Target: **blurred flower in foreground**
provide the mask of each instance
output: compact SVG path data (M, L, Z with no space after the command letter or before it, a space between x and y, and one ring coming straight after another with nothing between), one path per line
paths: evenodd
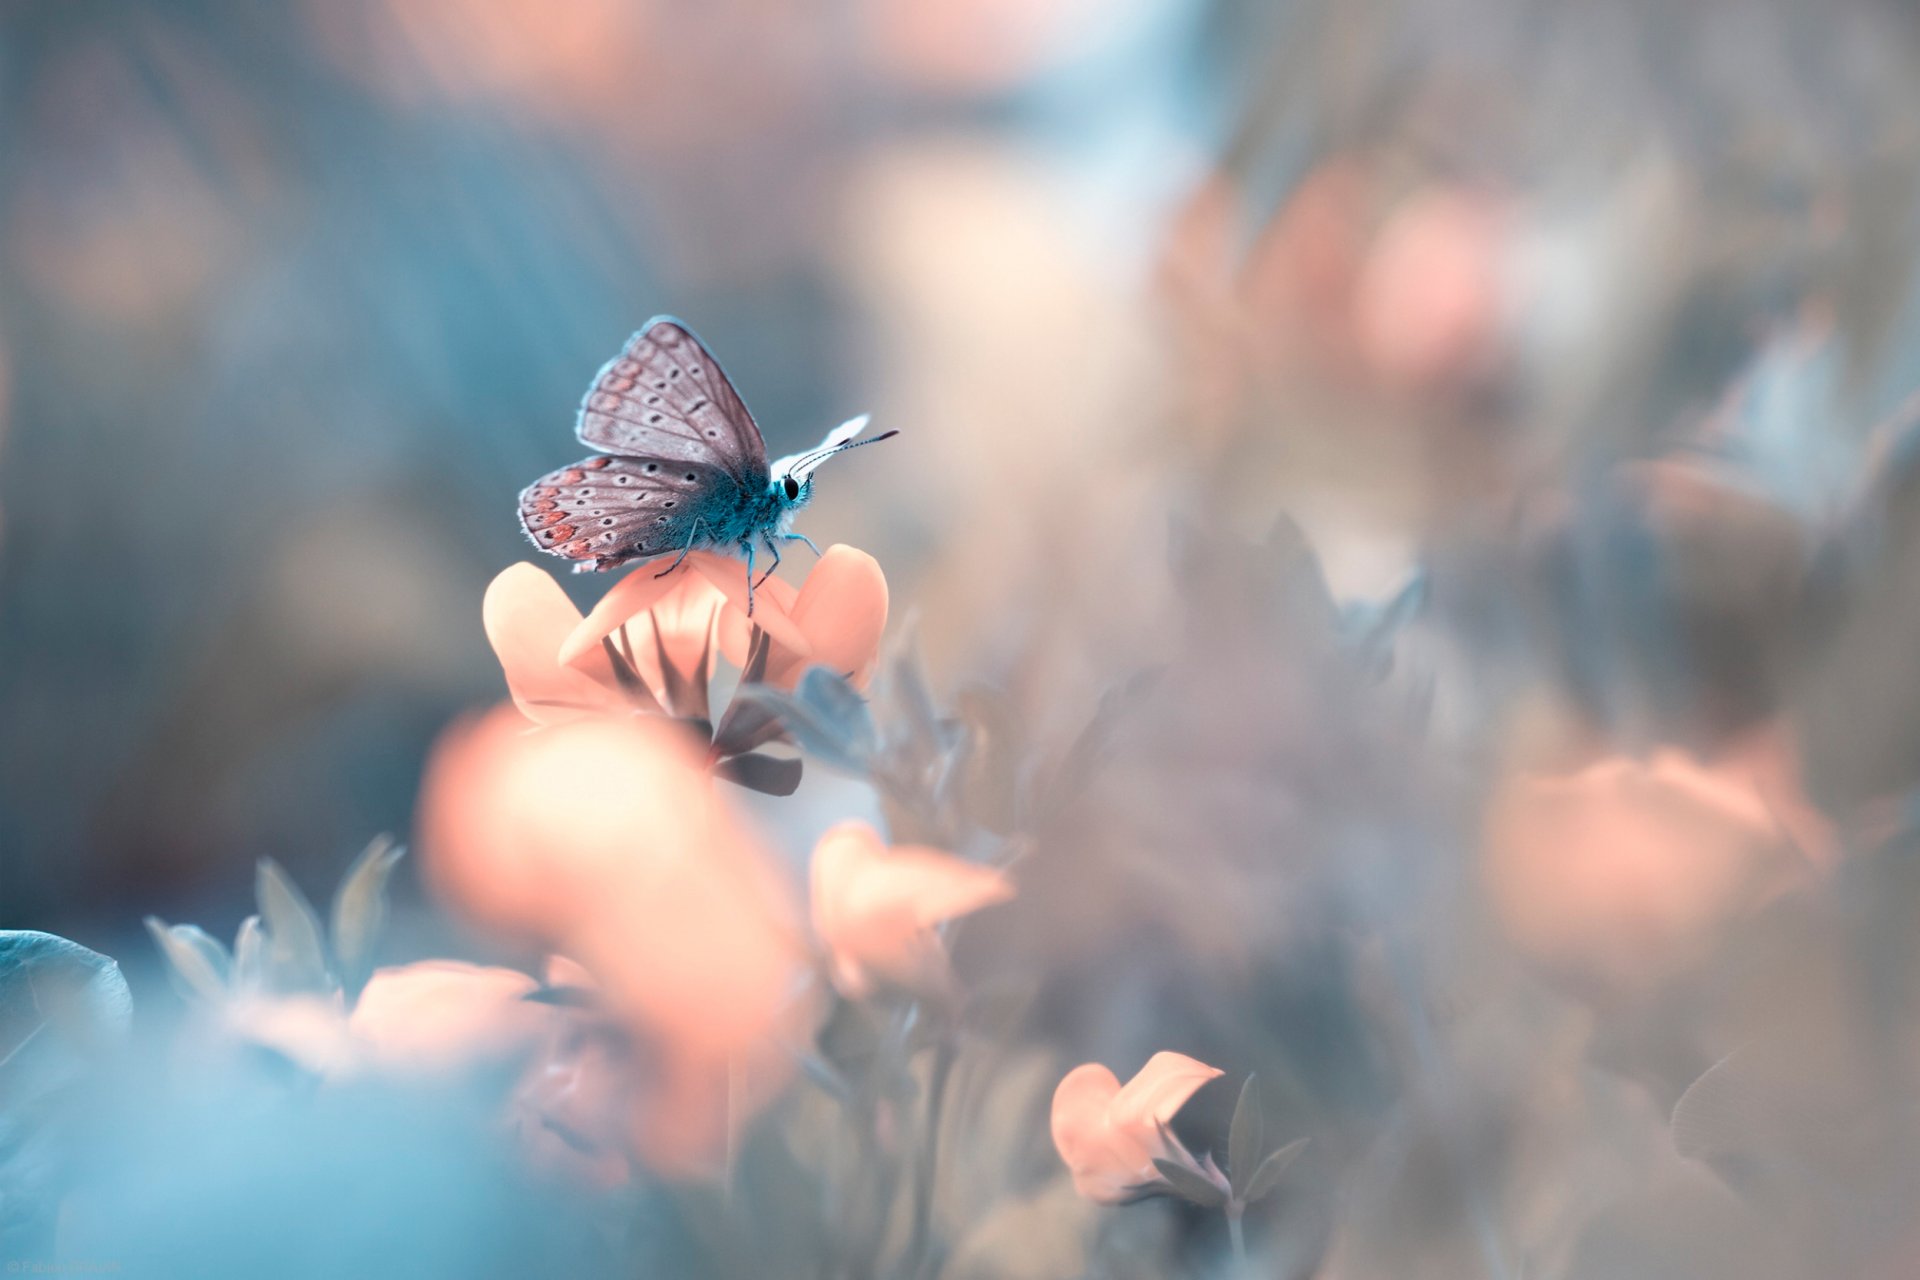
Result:
M632 1044L619 1026L592 1009L556 1008L545 1043L514 1097L523 1147L539 1170L608 1189L624 1184L632 1173L626 1129L634 1105L635 1079ZM597 987L590 975L576 963L558 955L548 960L547 990L574 996Z
M524 999L538 987L533 978L514 970L447 960L430 960L376 971L348 1013L339 996L242 994L223 1008L223 1023L230 1033L272 1049L319 1076L334 1079L365 1073L432 1074L511 1060L529 1052L544 1035L555 1011Z
M845 822L824 833L814 849L812 864L812 915L815 932L828 954L833 983L844 995L860 999L883 985L922 994L939 994L949 989L952 979L949 958L936 928L940 923L1013 898L1015 890L1004 873L933 849L912 846L888 847L875 829L861 822Z
M1157 1190L1162 1180L1153 1160L1179 1158L1165 1128L1199 1088L1223 1072L1182 1054L1164 1051L1155 1054L1134 1078L1123 1086L1111 1070L1097 1063L1084 1064L1069 1072L1056 1089L1052 1103L1051 1128L1054 1143L1080 1194L1101 1203L1120 1203Z
M1566 775L1523 774L1508 779L1493 797L1486 816L1484 867L1495 913L1519 948L1580 989L1611 994L1645 989L1704 956L1723 926L1787 890L1809 871L1789 828L1753 779L1729 767L1708 767L1677 751L1665 750L1646 761L1615 757Z
M429 762L419 822L429 882L451 905L500 934L570 955L597 981L607 1012L635 1042L642 1088L631 1122L634 1147L662 1170L685 1173L709 1168L720 1152L732 1106L735 1125L788 1071L782 1039L805 1026L804 957L791 889L760 845L734 820L715 793L687 736L656 719L588 719L529 734L517 713L504 709L450 731Z

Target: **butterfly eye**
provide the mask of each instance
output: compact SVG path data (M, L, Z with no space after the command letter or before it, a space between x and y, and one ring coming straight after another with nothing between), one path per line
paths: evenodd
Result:
M790 501L797 499L800 491L800 484L790 475L783 479L783 488L786 499Z

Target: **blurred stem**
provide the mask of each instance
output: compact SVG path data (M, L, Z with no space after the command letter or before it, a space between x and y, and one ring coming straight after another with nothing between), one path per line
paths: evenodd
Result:
M1237 1198L1228 1202L1224 1210L1228 1226L1233 1255L1237 1273L1244 1275L1248 1266L1248 1257L1246 1249L1242 1222L1243 1206Z
M744 1065L738 1056L729 1059L727 1071L727 1088L725 1130L725 1194L730 1204L734 1198L741 1147L745 1097Z
M919 1276L930 1270L931 1222L945 1094L954 1063L955 1051L953 1037L943 1030L935 1042L929 1077L924 1139L914 1171L912 1232L907 1255L910 1266L908 1276Z

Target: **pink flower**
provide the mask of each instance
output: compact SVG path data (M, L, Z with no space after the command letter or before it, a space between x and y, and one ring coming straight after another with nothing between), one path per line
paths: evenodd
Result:
M951 981L948 957L935 926L1013 897L1014 888L1003 872L959 859L934 849L911 846L888 848L878 833L864 823L846 822L831 829L817 842L812 859L812 921L815 934L827 952L833 984L846 995L859 999L883 984L923 994L944 993Z
M594 977L608 1015L636 1047L635 1061L647 1064L628 1117L633 1148L663 1172L688 1173L710 1168L723 1146L730 1104L744 1114L785 1079L789 1057L781 1044L805 1025L804 960L792 890L769 855L721 803L688 736L659 718L581 720L529 734L518 714L503 710L449 732L430 763L421 799L421 844L428 881L452 906L502 935L569 954Z
M272 1049L325 1079L341 1079L370 1072L396 1075L452 1073L484 1063L508 1061L527 1052L546 1035L554 1010L524 999L538 984L524 972L444 960L432 960L376 970L349 1013L338 995L242 995L225 1004L220 1015L229 1033Z
M1484 869L1493 908L1514 944L1548 969L1582 989L1616 994L1645 988L1702 958L1727 923L1780 894L1808 872L1780 808L1748 771L1730 766L1709 767L1670 749L1646 761L1615 757L1565 775L1521 774L1504 782L1485 815Z
M1085 1198L1108 1204L1129 1201L1160 1178L1152 1160L1178 1157L1160 1133L1201 1086L1224 1073L1185 1055L1164 1051L1155 1054L1135 1077L1123 1086L1109 1068L1092 1062L1071 1070L1057 1088L1052 1102L1051 1127L1055 1147L1071 1173L1076 1190Z
M771 647L765 683L789 688L808 665L824 665L863 686L871 676L888 612L888 589L877 560L853 547L831 545L797 589L779 577L768 578L755 590L753 617L747 615L745 567L739 560L703 552L690 553L682 569L661 577L643 567L620 580L582 620L552 579L534 565L518 565L502 573L489 590L488 630L519 702L516 665L525 683L544 678L548 665L591 671L595 682L618 700L611 661L601 668L607 641L631 656L643 679L656 693L661 689L659 647L684 675L692 670L717 616L719 650L737 666L745 666L753 627L766 631ZM533 586L527 573L545 579L545 590Z
M769 579L756 596L755 622L759 622L759 599L771 599L806 641L804 650L776 643L767 671L766 684L790 689L807 666L820 665L848 678L857 688L865 689L873 673L890 606L887 582L876 560L866 553L842 544L830 545L797 590L779 578ZM737 666L745 659L749 634L744 614L733 614L722 620L722 649Z
M428 1072L478 1062L507 1060L526 1052L547 1035L554 1011L524 998L538 988L534 979L519 971L446 960L432 960L377 970L362 991L347 1019L347 1031L362 1064L379 1069Z

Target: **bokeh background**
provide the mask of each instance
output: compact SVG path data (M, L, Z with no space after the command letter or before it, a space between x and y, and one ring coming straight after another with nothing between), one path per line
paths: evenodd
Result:
M642 0L321 0L291 5L65 3L8 5L0 19L0 342L5 430L0 490L0 913L106 945L148 911L238 912L250 861L267 853L324 882L374 830L408 828L419 760L448 716L500 692L477 620L481 588L497 568L529 553L513 519L514 494L533 476L576 457L572 413L592 372L651 314L682 315L717 349L780 454L862 409L903 430L909 445L836 475L808 528L876 547L903 586L952 527L1012 505L995 477L1051 463L1094 418L1117 327L1132 324L1155 230L1205 161L1221 109L1227 13L1188 3L653 3Z
M262 856L320 895L374 833L410 831L422 759L450 720L504 692L478 618L487 581L530 551L513 516L521 486L580 455L571 420L588 378L649 315L677 313L709 340L781 454L861 410L902 436L824 471L804 529L875 554L941 706L970 726L972 836L1020 829L1019 899L960 932L955 959L973 990L1024 979L1017 1057L980 1070L977 1140L954 1157L952 1229L1064 1242L1072 1275L1094 1230L1044 1139L1047 1094L1070 1063L1137 1064L1167 1046L1266 1081L1275 1122L1314 1141L1286 1211L1252 1227L1277 1275L1595 1277L1913 1274L1920 1055L1911 797L1920 781L1920 535L1914 389L1920 388L1920 15L1895 0L305 0L18 1L0 6L0 925L55 931L129 963L138 1009L169 1008L138 921L149 912L231 934ZM811 761L801 793L767 825L797 855L825 822L880 806ZM1221 1224L1160 1206L1102 1220L1151 1237L1140 1259L1217 1255ZM428 908L406 863L393 959L476 949ZM995 827L1021 768L1060 794ZM1195 1097L1192 1125L1222 1127L1225 1085ZM473 1206L446 1196L450 1240Z

